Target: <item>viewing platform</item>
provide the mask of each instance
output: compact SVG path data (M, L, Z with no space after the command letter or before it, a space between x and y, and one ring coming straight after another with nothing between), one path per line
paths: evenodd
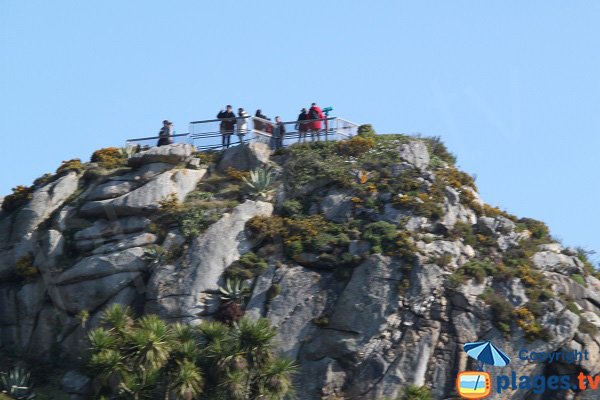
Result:
M342 118L333 116L320 119L283 122L286 132L282 141L283 148L303 140L298 129L300 123L308 124L316 122L321 122L322 129L316 133L306 132L305 138L306 142L319 140L326 141L346 139L357 135L359 125ZM186 143L193 144L200 150L218 150L223 148L221 141L222 135L220 128L221 122L228 119L209 119L189 122L189 132L180 134L175 133L171 137L174 143ZM242 134L243 143L258 142L271 143L276 123L272 121L252 116L234 118L241 125L245 123L245 129L239 132L236 126L231 135L231 147L239 144L239 134ZM139 145L145 147L151 147L156 146L159 136L128 139L126 145Z

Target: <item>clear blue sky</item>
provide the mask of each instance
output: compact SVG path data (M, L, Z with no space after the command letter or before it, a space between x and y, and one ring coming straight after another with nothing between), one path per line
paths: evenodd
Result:
M94 149L123 144L125 138L155 134L164 118L172 119L178 132L186 132L188 121L213 117L225 103L253 110L260 106L270 117L280 113L286 120L295 117L299 108L313 101L334 106L338 115L360 123L372 123L379 132L399 132L441 136L467 172L475 173L484 200L516 214L544 220L564 243L600 250L598 196L600 105L600 3L592 1L397 1L228 1L51 1L0 0L0 112L1 122L0 193L7 194L16 184L30 184L35 177L55 170L61 160L77 157L87 160Z

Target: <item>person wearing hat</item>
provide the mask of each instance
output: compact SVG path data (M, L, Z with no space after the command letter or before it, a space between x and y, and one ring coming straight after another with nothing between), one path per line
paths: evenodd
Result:
M172 137L173 133L173 124L171 121L167 120L163 120L163 126L160 130L159 133L159 139L157 145L158 146L160 146L169 145L173 143Z
M308 130L309 126L309 123L305 122L300 122L308 119L308 113L306 108L302 108L299 115L297 119L297 124L296 122L295 128L298 132L299 133L299 137L298 142L305 142L306 140L306 134Z

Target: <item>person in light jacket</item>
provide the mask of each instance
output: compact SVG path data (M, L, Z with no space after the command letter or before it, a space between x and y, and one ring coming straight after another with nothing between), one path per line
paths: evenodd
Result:
M239 108L238 111L238 116L236 125L237 129L237 135L239 139L239 144L243 144L244 135L247 133L248 129L248 121L249 115L243 108Z

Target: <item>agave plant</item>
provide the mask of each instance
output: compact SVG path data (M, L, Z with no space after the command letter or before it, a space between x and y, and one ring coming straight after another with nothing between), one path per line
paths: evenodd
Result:
M30 373L22 368L16 367L8 372L0 374L0 381L2 388L2 393L6 393L14 399L20 400L27 399L32 399L36 396L32 393L32 389L30 381Z
M271 169L267 168L259 168L261 169L256 169L250 172L250 177L241 177L244 182L257 196L265 198L269 196L272 192L272 185L274 181L275 175Z
M228 301L239 301L243 299L245 295L245 286L241 280L237 279L227 279L226 282L225 287L219 287L219 291L221 292L221 299Z
M128 145L126 146L121 148L120 151L122 155L128 159L130 158L139 151L139 145Z

